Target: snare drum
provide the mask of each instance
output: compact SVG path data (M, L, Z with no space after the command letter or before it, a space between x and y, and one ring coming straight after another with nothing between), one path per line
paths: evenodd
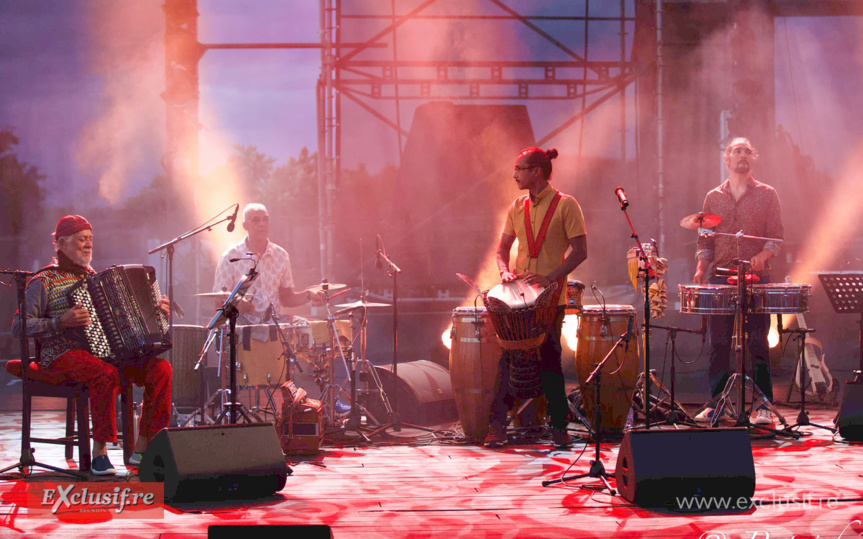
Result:
M596 366L615 345L620 336L628 331L629 318L636 316L636 309L628 305L606 305L604 311L601 305L584 305L580 319L575 363L587 419L593 424L594 418L594 385L583 385ZM620 348L605 364L602 370L600 397L601 409L601 433L618 434L622 432L631 407L631 401L639 370L639 338L632 338L624 354L624 348Z
M451 337L452 341L449 360L449 369L456 406L463 431L468 438L481 441L487 434L490 409L493 397L501 350L490 319L485 308L460 307L453 310Z
M680 312L686 314L727 315L734 315L736 311L737 287L728 285L681 285L679 286L680 306Z
M755 284L750 287L751 295L749 307L752 312L760 314L771 314L776 313L781 314L804 313L809 311L809 299L811 291L811 285L805 284L773 283L769 284Z

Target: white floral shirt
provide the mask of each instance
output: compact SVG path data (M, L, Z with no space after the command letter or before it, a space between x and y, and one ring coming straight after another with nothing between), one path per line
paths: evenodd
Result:
M278 314L280 306L279 301L279 288L294 288L289 255L283 248L269 241L264 253L252 258L245 259L250 250L245 237L243 241L228 249L221 255L216 270L213 291L216 292L224 290L231 291L245 274L253 267L253 260L258 260L257 270L259 274L247 292L247 296L254 295L251 301L255 308L253 312L246 313L240 317L240 323L251 324L265 323L263 317L270 303ZM244 258L235 262L229 262L233 258Z

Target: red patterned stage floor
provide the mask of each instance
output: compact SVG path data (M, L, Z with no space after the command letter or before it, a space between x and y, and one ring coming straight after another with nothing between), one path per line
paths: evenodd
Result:
M68 537L205 537L210 524L264 525L328 524L334 537L596 537L822 538L857 537L863 534L863 446L834 440L830 432L812 427L801 428L812 435L796 440L780 437L752 440L756 476L755 507L739 512L684 513L646 509L594 488L599 484L592 478L544 487L541 481L588 471L594 446L578 442L571 451L554 451L547 443L512 445L498 451L457 443L449 437L436 441L418 431L403 430L397 439L366 447L325 447L316 459L293 463L293 472L284 489L273 496L253 501L186 504L166 507L163 519L118 520L103 515L86 524L31 518L23 501L27 485L12 473L1 484L3 537L63 536ZM2 466L16 462L20 444L18 415L7 411L0 423ZM38 446L38 459L57 466L74 468L76 463L64 461L60 448ZM603 444L602 459L610 473L614 471L619 444ZM812 422L830 425L836 410L823 408L811 411ZM36 412L58 431L61 425L59 412ZM681 454L668 447L668 459L698 461L700 454ZM106 481L138 481L119 466L121 474ZM42 481L65 480L38 471L35 478ZM110 450L115 465L122 460L120 448ZM791 423L798 412L781 407Z

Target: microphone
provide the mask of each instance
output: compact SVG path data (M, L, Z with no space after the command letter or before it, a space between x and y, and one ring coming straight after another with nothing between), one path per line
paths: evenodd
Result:
M227 231L229 232L233 232L235 228L235 224L238 214L239 206L238 202L236 205L235 203L235 208L232 216L231 216L227 226Z
M629 204L625 193L623 187L616 187L614 192L619 201L621 205L622 210L627 208Z
M266 322L272 319L273 311L273 306L271 302L267 307L263 316L263 321Z
M380 235L376 235L376 256L375 265L377 269L383 269L382 253L383 255L383 244L382 239Z
M243 260L249 259L253 257L255 253L246 253L246 255L242 257L232 258L229 259L229 262L234 263Z

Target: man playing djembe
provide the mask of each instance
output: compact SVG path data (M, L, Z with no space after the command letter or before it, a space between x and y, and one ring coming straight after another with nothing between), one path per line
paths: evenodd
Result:
M528 191L527 195L520 196L510 206L497 251L497 263L503 283L521 279L531 286L547 287L556 281L559 295L555 317L548 335L539 350L538 367L541 387L547 401L553 444L558 448L568 447L573 442L566 431L568 412L561 361L561 333L565 310L565 289L567 275L587 258L586 232L582 211L576 199L560 192L549 185L552 169L551 160L558 156L557 149L528 148L519 153L513 175L519 189ZM501 355L489 419L489 431L485 441L486 447L500 447L506 443L507 414L514 404L514 399L509 390L511 353L505 350ZM519 240L515 270L510 272L509 264L510 250L516 238Z

